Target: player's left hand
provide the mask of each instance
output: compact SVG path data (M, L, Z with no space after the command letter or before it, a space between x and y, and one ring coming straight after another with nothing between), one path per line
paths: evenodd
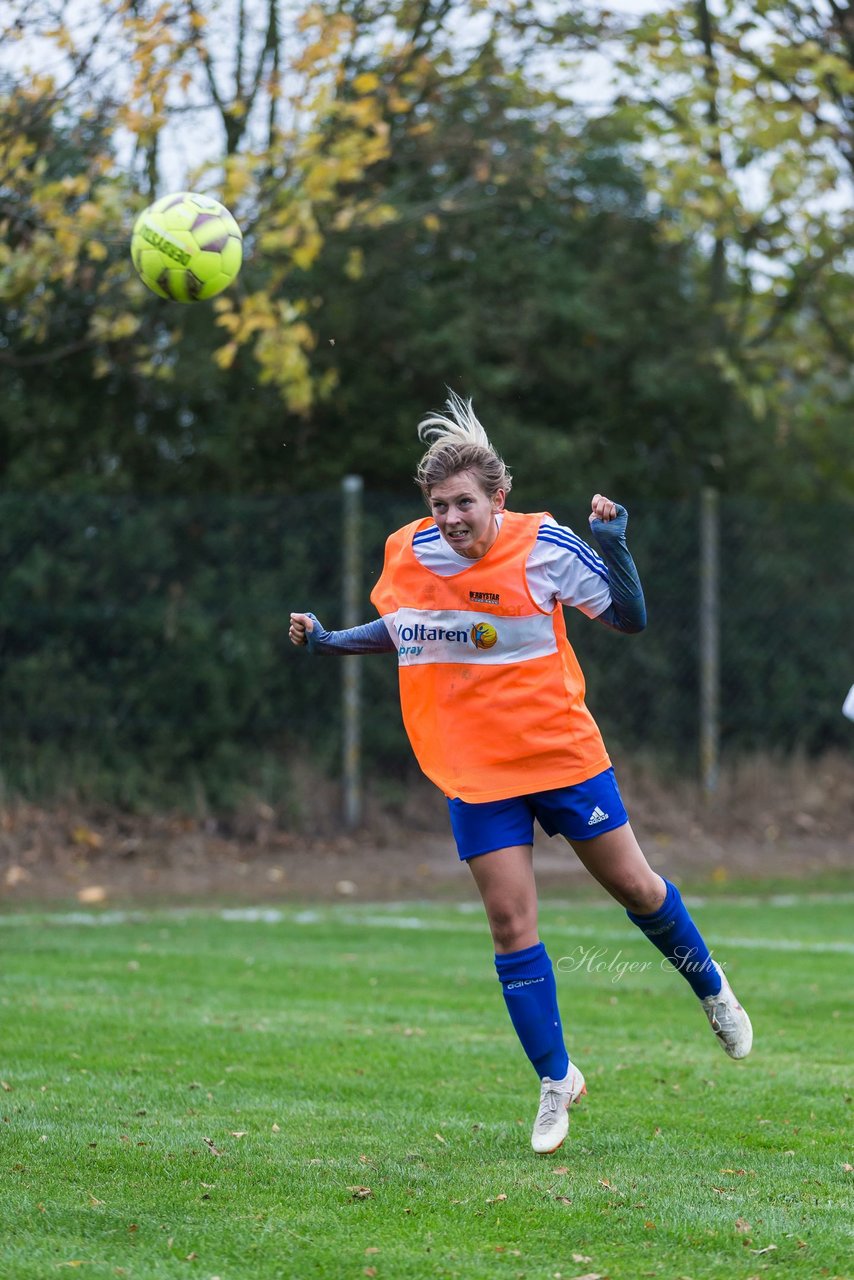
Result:
M591 526L598 520L607 523L615 519L618 513L618 505L604 495L598 493L593 496L591 506L591 513L589 517L589 522Z

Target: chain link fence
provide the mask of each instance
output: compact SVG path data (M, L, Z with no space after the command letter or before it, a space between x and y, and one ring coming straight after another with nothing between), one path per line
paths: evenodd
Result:
M199 787L212 807L230 805L246 790L286 803L292 771L307 764L335 778L341 769L342 711L340 659L310 659L286 640L289 611L312 609L328 627L342 625L342 497L338 491L295 497L149 499L8 494L0 496L0 769L7 791L43 798L71 788L78 795L130 805L183 803ZM854 595L846 576L854 558L854 505L778 507L729 497L719 502L720 739L724 758L759 750L782 754L852 748L851 727L839 710L854 676ZM665 768L697 773L699 726L699 509L695 502L630 501L629 541L645 586L650 624L642 636L623 637L571 611L569 634L588 677L588 702L611 747L657 757ZM360 659L361 765L365 780L381 790L405 781L414 769L398 711L394 655ZM363 621L374 617L368 594L380 571L386 534L421 513L419 495L364 494L360 591ZM585 537L589 497L543 494L525 502L526 510L546 509Z

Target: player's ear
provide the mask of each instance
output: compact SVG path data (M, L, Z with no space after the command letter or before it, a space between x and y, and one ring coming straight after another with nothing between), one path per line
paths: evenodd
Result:
M501 512L505 509L506 492L502 487L496 490L491 499L492 507L494 513Z

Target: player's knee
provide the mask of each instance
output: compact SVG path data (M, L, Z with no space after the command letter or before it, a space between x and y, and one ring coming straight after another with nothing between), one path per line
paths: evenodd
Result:
M633 878L621 882L611 890L613 895L626 909L634 914L641 915L653 914L662 904L666 891L660 887L659 879L652 880L645 878Z
M497 904L488 908L488 917L493 940L497 947L506 952L517 950L530 945L529 941L532 931L536 933L536 912L517 904Z

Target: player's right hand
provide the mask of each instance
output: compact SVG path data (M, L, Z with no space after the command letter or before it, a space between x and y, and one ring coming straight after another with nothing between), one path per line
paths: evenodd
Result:
M299 613L290 613L289 638L294 645L303 646L308 643L307 636L314 628L314 621L310 615Z

